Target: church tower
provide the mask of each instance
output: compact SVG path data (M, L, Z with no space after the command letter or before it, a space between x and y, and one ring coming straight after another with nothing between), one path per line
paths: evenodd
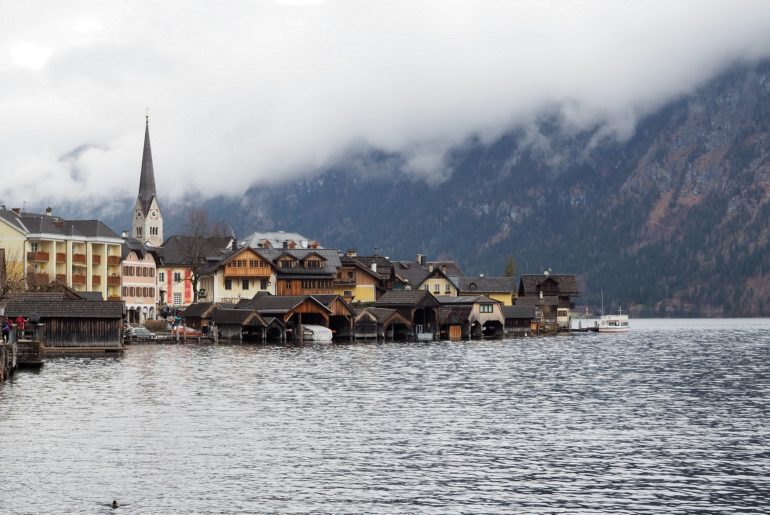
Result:
M148 246L159 247L163 242L163 220L156 192L149 134L149 127L148 116L146 116L146 126L140 178L139 190L132 217L132 228L130 236L144 243Z

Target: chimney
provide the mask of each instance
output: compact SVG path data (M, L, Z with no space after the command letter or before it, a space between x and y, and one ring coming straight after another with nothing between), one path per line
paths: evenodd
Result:
M446 265L442 265L441 269L444 274L446 275L447 271L447 267Z
M127 238L128 236L128 231L124 230L123 230L121 234L122 239L123 238Z
M372 262L371 266L371 270L375 273L377 273L377 264L376 262Z
M428 268L429 272L433 272L434 270L434 266L432 263L428 265Z
M417 256L416 260L419 265L424 266L425 266L425 256L422 254L417 254Z
M348 249L346 252L346 256L349 257L356 257L357 255L357 250L355 249Z
M45 211L45 213L47 216L51 216L52 214L52 209L51 207L47 207Z
M232 251L236 251L238 249L238 245L236 240L234 239L232 239L231 245L231 249Z
M282 246L283 250L288 249L288 241L286 240L284 240Z
M550 273L550 269L546 269L544 272L544 276L547 277L548 277Z

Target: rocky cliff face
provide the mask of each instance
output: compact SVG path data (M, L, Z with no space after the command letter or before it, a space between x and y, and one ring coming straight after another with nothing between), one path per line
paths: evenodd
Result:
M770 62L736 67L687 97L666 106L640 123L633 137L622 142L602 136L602 128L572 134L563 129L558 113L544 117L536 127L514 131L488 145L473 140L452 152L450 177L438 185L427 185L400 172L400 157L374 153L358 156L345 165L300 183L251 191L241 204L236 230L241 233L259 228L298 230L328 245L368 252L376 246L393 258L407 259L417 252L458 260L468 272L502 273L508 254L516 257L519 272L540 272L545 265L557 272L578 273L585 296L577 302L597 308L601 289L607 306L624 305L636 315L770 315ZM232 211L215 202L209 206L233 221Z

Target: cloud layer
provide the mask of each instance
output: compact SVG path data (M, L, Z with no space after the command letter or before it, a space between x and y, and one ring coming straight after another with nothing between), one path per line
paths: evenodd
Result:
M0 200L6 204L102 201L136 197L146 108L150 110L150 128L159 194L169 200L193 194L238 194L251 185L285 180L313 173L365 145L404 155L406 171L429 180L445 176L443 158L447 149L474 134L488 140L513 127L529 123L542 109L559 107L567 124L577 128L604 124L606 132L621 138L630 136L638 119L676 96L686 94L735 61L770 57L770 12L765 1L595 2L502 2L395 1L368 2L352 1L202 2L17 2L4 5L0 28Z

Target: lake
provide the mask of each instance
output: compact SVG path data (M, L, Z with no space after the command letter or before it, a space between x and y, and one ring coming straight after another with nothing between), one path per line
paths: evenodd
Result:
M116 498L123 505L117 513L308 513L685 513L700 512L767 513L770 508L770 319L730 320L632 320L632 332L624 335L589 334L467 342L274 345L133 345L120 358L64 358L47 360L40 372L22 371L0 388L0 513L114 513L109 504Z

